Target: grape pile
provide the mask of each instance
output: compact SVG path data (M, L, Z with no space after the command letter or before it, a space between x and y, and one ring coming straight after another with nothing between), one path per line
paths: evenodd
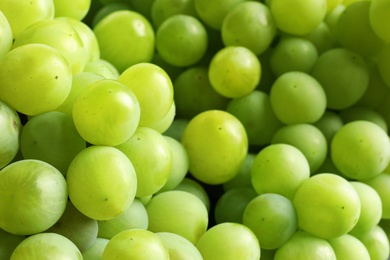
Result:
M331 259L386 260L390 257L390 33L390 0L34 0L1 0L0 5L0 259L22 260L63 259L174 259L237 260Z

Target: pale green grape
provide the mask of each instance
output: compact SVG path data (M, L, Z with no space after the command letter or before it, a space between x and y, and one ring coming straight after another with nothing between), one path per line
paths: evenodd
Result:
M26 236L20 235L15 235L0 229L0 259L10 259L10 257L17 245L21 242L26 238Z
M203 202L196 196L188 192L175 190L160 193L156 195L147 203L146 208L149 218L149 223L148 230L155 232L171 232L182 236L187 239L192 243L195 244L207 229L209 220L208 217L208 212Z
M294 197L293 201L297 214L299 228L320 238L329 239L343 235L351 231L358 221L361 210L361 205L359 196L352 184L342 177L331 173L321 173L312 176L300 185Z
M87 14L90 8L91 2L93 0L77 0L69 1L57 0L53 0L54 4L55 12L54 16L57 17L70 17L81 21Z
M352 106L363 96L368 87L369 81L369 69L366 62L362 56L355 52L344 48L333 48L320 55L310 73L321 85L325 92L327 100L327 108L338 110Z
M253 91L259 83L261 78L261 64L257 56L252 51L245 47L239 46L229 46L221 49L213 56L209 66L209 79L212 86L217 92L226 97L233 98L241 97Z
M163 133L170 127L174 120L176 116L176 106L175 102L173 102L170 109L169 110L165 116L157 122L153 123L155 124L150 124L150 128L154 129L155 130L160 133Z
M15 39L13 45L13 49L26 44L37 43L45 44L58 50L66 58L72 69L72 73L75 74L82 72L89 57L89 51L84 47L84 43L77 30L68 22L62 19L51 19L49 20L43 20L33 24L20 33Z
M118 10L120 11L115 11L103 18L93 29L94 32L97 38L100 49L101 58L113 64L118 70L121 73L129 67L137 63L151 61L155 48L155 37L153 29L149 21L142 15L136 12L128 10Z
M100 6L94 14L91 22L92 28L96 26L102 19L113 12L121 10L131 10L130 4L124 2L118 1L119 2L115 1L114 2L105 4L102 6Z
M315 172L322 164L327 156L328 150L328 144L326 139L323 133L318 128L311 124L294 124L281 127L274 135L272 139L271 143L275 144L278 143L284 143L292 145L300 150L305 156L309 164L311 173Z
M110 239L120 232L129 229L148 229L148 216L145 207L136 197L130 206L125 212L118 216L112 219L98 221L98 237L103 238Z
M0 58L5 55L5 54L11 50L13 42L13 36L10 24L9 23L3 12L0 9L0 36L1 40L0 45Z
M201 183L195 180L188 177L185 177L180 184L173 189L174 190L189 192L197 197L203 202L206 207L207 211L210 212L211 207L211 203L210 198L206 190L202 185Z
M247 95L237 98L231 100L226 107L226 111L237 117L241 121L244 126L248 136L249 145L259 146L266 145L272 142L271 141L272 137L279 128L283 126L283 125L276 116L271 106L270 99L268 94L258 90L255 90Z
M308 73L314 65L317 60L318 56L318 52L314 44L308 40L303 38L287 36L287 37L282 38L274 48L270 58L270 65L273 73L277 76L279 76L287 72L294 71L299 71Z
M249 228L242 224L226 222L213 226L204 233L196 244L196 246L201 253L204 260L234 260L238 259L247 260L251 260L260 259L261 252L259 242L256 236Z
M112 79L116 80L118 79L120 75L116 67L109 62L105 60L101 59L97 60L86 63L86 64L83 71L85 72L89 72L101 75L102 76L107 79Z
M5 103L0 101L0 132L2 133L0 136L0 169L9 164L16 156L19 150L20 144L20 134L22 130L22 126L20 118L16 111Z
M334 249L337 260L347 260L354 259L369 260L371 259L367 249L363 243L360 240L353 236L348 234L346 234L339 237L328 240L328 241L332 247Z
M172 167L172 153L171 148L167 141L162 134L151 128L145 127L138 127L134 134L125 142L118 146L115 147L123 152L129 159L133 163L137 177L137 186L136 197L143 197L151 195L155 193L165 185L170 175Z
M388 131L388 127L386 122L382 115L378 112L373 109L361 106L355 106L357 105L344 109L339 112L339 114L344 123L348 123L353 121L364 120L372 122L378 125L379 126L386 132Z
M382 79L389 88L390 86L390 78L389 74L390 68L390 44L383 48L380 54L379 56L378 54L378 63L377 61L379 73Z
M337 131L345 124L339 114L333 111L327 110L320 119L313 123L313 125L319 129L323 134L326 139L328 147L328 151L329 151L332 140Z
M271 193L267 193L265 194L259 195L251 200L247 205L243 214L243 224L248 227L254 232L258 239L262 249L272 250L280 247L290 239L298 229L298 223L296 211L291 201L282 195Z
M382 227L381 228L378 224L365 234L357 236L357 237L365 246L366 247L369 254L371 260L375 260L388 259L388 258L390 254L390 241Z
M154 0L154 1L151 7L151 19L156 29L168 18L174 15L179 14L189 15L198 18L198 16L195 7L194 0Z
M282 195L291 200L293 199L297 190L302 183L310 177L310 169L308 161L302 152L297 148L288 144L272 144L264 148L257 154L252 166L251 175L252 185L258 194L271 193L276 193Z
M374 32L375 32L377 36L386 42L390 42L390 34L385 25L389 24L390 20L388 15L390 10L390 1L386 0L374 0L371 4L369 10L369 19L370 25Z
M224 183L223 184L223 188L225 192L235 188L245 187L252 188L251 175L251 171L253 163L256 157L256 153L248 152L238 174L232 179Z
M197 248L187 239L177 234L168 232L157 232L156 235L158 235L163 242L164 244L167 248L169 252L169 259L172 260L180 260L184 259L201 260L203 259L202 256Z
M89 248L82 252L83 260L98 260L102 259L103 253L105 248L109 241L109 239L101 238L97 237L94 243Z
M316 48L319 55L326 51L329 50L335 46L335 42L331 31L328 25L323 21L312 31L308 34L300 36L303 39L309 40Z
M321 23L325 16L327 11L327 0L272 0L269 5L272 14L277 26L280 30L291 34L298 35L304 35L309 33L312 31Z
M80 135L88 142L95 145L109 145L113 146L118 145L126 141L133 135L139 124L141 111L139 103L134 93L125 85L115 80L104 79L95 82L87 88L84 88L77 97L73 105L72 115L75 126Z
M276 116L281 122L285 124L308 123L313 123L322 117L326 109L328 98L320 82L318 82L315 78L304 72L295 71L291 71L283 74L277 78L271 87L270 94L270 102Z
M56 223L65 210L68 196L67 186L65 178L57 169L45 162L37 160L27 160L27 159L11 163L4 168L0 170L0 228L10 233L20 235L30 235L44 231Z
M71 89L72 79L72 73L68 62L60 52L52 47L41 44L28 44L17 48L16 48L7 53L0 61L0 100L8 104L17 111L27 115L35 115L55 109L63 103L67 97Z
M81 260L83 259L82 255L80 251L74 243L67 238L61 235L54 233L39 233L28 237L19 244L15 249L11 256L10 260L21 260L25 259L38 260L63 259L70 259Z
M29 119L22 129L20 140L20 147L22 155L26 159L36 159L44 161L55 167L65 176L69 165L73 158L87 146L86 141L80 136L75 127L71 116L65 114L57 111L49 111L33 117Z
M98 233L98 225L97 221L86 216L76 209L72 202L68 200L65 211L59 220L55 224L44 232L51 233L56 233L61 235L67 238L74 243L81 252L83 252L91 246L96 240Z
M140 126L150 126L162 120L172 107L173 99L173 87L172 82L167 73L159 66L149 63L140 63L130 67L123 72L121 74L118 80L129 87L136 96L142 111L140 119Z
M184 14L175 14L166 19L157 29L156 34L156 49L160 56L168 63L178 67L185 67L193 65L199 61L200 61L206 52L208 43L208 39L206 30L203 24L196 18L192 16Z
M221 31L221 36L225 46L234 46L236 45L243 46L251 50L254 54L259 55L265 51L270 46L276 35L276 25L269 9L265 4L253 1L243 1L245 2L239 3L230 9L223 20Z
M137 187L137 177L131 161L119 150L113 147L107 146L90 146L79 153L73 160L70 165L66 176L69 194L69 197L73 204L80 212L89 217L98 220L107 220L116 217L125 212L134 200Z
M208 184L221 184L233 178L237 175L245 159L246 154L248 150L248 139L243 125L238 119L229 113L221 110L208 110L197 115L189 122L184 131L181 141L188 153L190 162L189 171L196 179Z
M380 174L388 165L390 158L390 141L386 132L378 125L369 121L355 121L344 125L334 136L331 145L330 154L335 166L339 169L341 173L350 178L357 180L367 180Z
M390 219L390 204L389 200L390 196L390 192L389 188L390 182L390 175L386 173L382 173L377 176L364 181L364 183L368 185L374 189L378 194L381 200L382 204L382 214L381 218L384 219Z

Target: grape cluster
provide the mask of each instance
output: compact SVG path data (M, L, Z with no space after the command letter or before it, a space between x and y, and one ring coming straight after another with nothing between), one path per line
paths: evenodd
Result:
M332 259L387 260L390 255L390 49L390 0L52 0L1 0L0 5L0 259L209 259L213 260L246 259Z

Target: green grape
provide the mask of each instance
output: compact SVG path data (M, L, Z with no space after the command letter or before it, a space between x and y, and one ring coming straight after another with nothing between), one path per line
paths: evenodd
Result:
M20 33L15 39L13 45L13 49L27 44L36 43L44 44L54 48L61 52L71 66L73 75L83 71L90 54L83 44L84 43L78 32L67 20L61 19L52 19L50 20L43 20L33 24Z
M139 102L141 109L140 126L150 126L162 120L172 107L173 99L173 85L167 73L159 66L149 63L140 63L130 67L123 72L121 74L118 80L129 87L133 91Z
M229 46L221 49L213 56L209 66L209 71L208 73L210 82L213 88L220 94L229 98L234 98L241 97L248 94L256 88L260 81L261 77L261 64L257 56L251 51L248 48L240 46Z
M73 158L87 146L86 141L81 138L74 125L72 117L61 112L55 111L49 111L33 117L29 119L22 129L20 140L20 147L22 155L26 159L35 159L44 161L55 167L65 176L69 165Z
M155 122L156 123L150 125L150 127L160 133L164 133L170 126L174 120L176 116L176 106L175 101L174 101L171 106L171 107L168 112L164 117L159 120L161 121Z
M318 52L314 44L308 40L303 38L291 36L283 37L274 48L270 58L270 64L272 72L277 76L279 76L287 72L296 71L304 72L308 74L314 65L318 58Z
M67 186L65 178L57 169L45 162L37 160L30 160L26 159L9 164L0 170L0 228L10 233L18 235L30 235L44 231L56 223L65 210L68 196Z
M353 121L364 120L369 121L375 123L379 126L386 132L388 131L388 127L386 122L382 115L378 112L373 109L361 106L355 106L357 105L344 109L339 112L339 114L344 123L348 123Z
M383 40L378 37L371 26L369 16L371 1L357 1L347 6L343 12L340 16L337 22L337 38L342 47L349 49L358 53L364 56L371 56L377 53L381 50L385 43Z
M125 212L118 216L112 219L98 221L98 237L103 238L110 239L120 232L129 229L148 229L148 217L145 206L137 199L135 198L131 205Z
M77 0L69 1L57 0L53 0L54 4L55 12L54 16L57 17L70 17L81 21L87 14L90 8L91 2L93 0L81 0L83 1Z
M313 125L319 129L323 134L326 140L328 148L328 152L329 151L332 140L334 136L337 132L344 124L343 120L342 119L339 114L333 111L327 110L326 110L322 117L320 119L313 123Z
M369 85L369 71L367 63L362 56L355 52L344 48L334 48L321 54L310 73L321 85L325 92L327 100L327 108L337 110L343 109L354 105L363 96Z
M321 23L325 16L327 11L327 0L272 0L269 5L271 13L274 19L277 26L281 31L289 33L295 35L304 35L309 33L312 31Z
M144 259L165 260L169 260L169 252L167 248L164 244L161 238L156 234L150 231L142 229L129 229L121 232L114 236L107 244L105 248L102 256L102 260L119 259Z
M220 31L225 17L231 8L240 3L247 0L194 0L196 10L202 22L213 29Z
M57 50L49 46L41 44L29 44L16 48L7 53L0 61L0 100L8 104L17 111L27 115L35 115L55 109L63 103L67 97L71 89L72 79L72 73L69 64L62 54Z
M343 235L351 231L358 221L361 210L361 205L359 196L352 184L342 177L331 173L321 173L312 176L301 184L296 192L293 201L297 214L299 228L320 238L329 239Z
M178 260L187 259L198 260L202 260L203 258L198 249L187 239L177 234L168 232L157 232L156 235L158 235L163 242L164 244L167 248L169 252L169 259L172 260Z
M294 124L281 127L274 135L272 139L271 143L275 144L278 143L285 143L293 146L297 148L303 153L309 164L311 173L315 172L322 164L327 156L328 150L328 144L326 139L323 133L318 128L311 124Z
M378 225L374 227L371 230L364 234L356 237L365 245L370 256L370 259L373 260L388 259L388 258L390 254L390 241L382 227Z
M271 193L268 193L259 195L251 200L247 205L243 214L243 224L248 227L254 232L258 239L262 249L272 250L280 247L284 244L294 235L298 228L297 215L294 207L291 201L282 195Z
M181 141L188 153L190 162L189 171L196 179L208 184L221 184L235 177L238 173L248 151L248 141L244 126L238 119L229 113L221 110L208 110L197 115L189 122L184 131Z
M379 73L382 79L388 88L389 86L390 88L390 78L389 74L390 68L390 61L389 63L390 57L390 44L387 44L382 50L378 56L378 60L377 62Z
M260 90L255 90L250 93L242 97L232 99L228 104L226 108L226 111L237 117L244 126L248 136L248 141L250 145L260 146L269 144L275 132L283 125L276 116L271 106L269 95Z
M374 177L364 181L364 183L368 185L374 189L378 194L381 200L382 204L382 214L381 218L384 219L390 219L390 204L389 200L390 196L390 192L389 188L390 182L390 175L386 173L382 173Z
M22 130L22 126L20 118L16 111L12 108L0 100L0 132L2 133L0 136L0 169L11 163L16 156L19 150L20 144L20 134Z
M344 175L352 179L359 180L367 180L380 174L388 165L390 158L390 141L386 132L378 125L369 121L355 121L345 124L335 135L331 144L330 155L335 165L340 171Z
M179 74L173 83L175 100L177 108L177 117L190 119L198 114L207 110L217 109L224 110L229 100L229 99L217 93L211 85L208 74L208 68L201 66L192 66Z
M208 39L206 29L202 23L196 18L192 16L184 14L175 14L166 19L158 28L156 32L156 50L165 61L170 64L179 67L185 67L193 65L202 59L207 49Z
M334 39L332 35L331 31L328 25L323 21L312 31L308 34L301 36L299 36L303 39L309 40L316 48L316 49L319 55L326 51L329 50L335 46Z
M241 167L238 174L232 179L224 183L223 184L223 188L225 192L235 188L242 188L246 187L248 188L252 188L251 175L251 171L253 163L256 157L256 154L249 152L248 152L245 158L244 162Z
M276 116L282 123L287 124L308 123L312 123L320 119L325 112L328 98L321 84L315 78L304 72L292 71L283 74L277 78L271 87L270 94L270 102Z
M235 46L237 45L245 47L251 50L254 54L259 55L265 51L270 46L276 35L276 25L269 9L265 4L253 1L246 1L239 3L230 9L223 20L221 31L221 36L225 46Z
M0 229L0 259L9 259L17 245L21 242L26 238L26 236L20 235L15 235Z
M204 233L196 244L196 246L201 253L204 260L234 260L238 259L247 260L251 260L260 259L261 252L259 242L256 236L249 228L242 224L226 222L213 226Z
M189 178L185 177L180 184L173 189L173 190L184 191L192 194L199 198L204 204L208 212L210 212L211 206L211 202L208 194L204 187L197 181Z
M155 46L155 37L153 28L149 21L142 15L136 12L128 10L119 10L111 13L102 19L93 29L99 45L100 49L101 58L108 61L116 67L120 73L122 72L132 65L142 62L147 62L151 61L154 54Z
M369 19L370 25L373 30L377 36L387 43L390 42L390 34L386 26L384 26L390 22L388 14L390 10L390 1L386 0L375 0L371 2L369 10Z
M310 169L308 161L302 152L297 148L288 144L272 144L262 149L256 156L251 171L251 178L253 187L258 194L271 193L276 193L282 195L291 200L293 199L297 190L302 183L310 177Z
M85 72L89 72L101 75L102 76L107 79L112 79L116 80L118 79L120 75L116 67L106 60L100 59L99 60L91 61L86 64L83 71Z
M95 260L102 259L103 253L105 248L109 241L109 239L101 238L97 237L94 243L89 248L82 252L83 260Z
M172 190L157 194L153 197L146 206L146 208L149 218L149 223L148 230L155 232L171 232L182 236L187 239L192 243L195 244L207 229L209 219L208 218L208 212L203 202L196 196L188 192L176 190Z
M69 197L75 207L82 213L90 218L98 220L107 220L116 217L125 212L134 200L137 187L137 177L131 161L119 150L113 147L107 146L90 146L79 153L73 160L70 165L66 176L68 188Z
M291 259L310 260L314 259L319 260L336 260L336 256L335 252L330 244L327 240L319 238L304 231L299 230L288 241L279 248L276 251L273 259L276 260Z
M131 8L129 4L125 2L123 2L119 1L121 2L116 2L108 3L98 8L98 9L94 14L92 19L91 26L92 28L96 26L102 19L113 12L123 10L131 10Z
M14 39L24 30L31 25L42 20L49 20L54 18L54 12L55 12L53 0L20 0L16 1L10 0L3 0L0 4L0 9L7 19L11 27Z
M193 17L198 18L198 16L195 7L194 0L155 0L151 7L151 19L156 29L168 18L174 15L179 14L189 15Z
M173 158L171 148L167 141L162 134L151 128L145 127L138 127L134 134L126 141L115 147L126 155L133 164L134 166L137 177L137 186L136 197L142 197L152 195L162 188L166 183L172 170Z
M68 200L65 211L59 220L55 224L44 232L51 233L56 233L61 235L67 238L74 243L81 252L83 252L91 246L96 240L98 233L98 225L97 221L86 216L76 209L74 205Z
M13 36L10 24L2 11L0 9L0 38L2 39L0 43L0 58L4 56L5 54L11 50L13 42Z
M349 233L353 235L357 235L362 234L367 232L371 229L378 224L382 217L382 202L381 198L376 190L372 187L365 183L356 181L350 182L357 192L359 196L361 204L361 210L358 222L356 224L352 230Z
M118 81L114 80L105 79L94 82L88 88L84 88L77 97L73 105L72 115L75 126L80 135L88 142L95 145L109 145L113 146L118 145L126 141L133 135L139 124L141 111L139 103L134 93L126 86Z
M169 127L164 133L164 135L169 136L179 141L182 139L182 135L185 129L189 122L189 119L177 118L175 118Z
M251 200L257 196L257 194L252 188L246 187L238 187L240 188L235 188L225 192L218 199L215 205L214 210L214 215L216 223L218 224L226 222L243 223L243 217L244 211L246 207Z
M63 259L70 259L81 260L83 259L82 255L80 251L74 243L67 238L61 235L54 233L39 233L28 237L19 244L15 249L11 256L10 260L21 260L25 259L38 260Z
M328 240L328 241L332 247L334 249L337 260L347 260L354 259L369 260L371 259L367 249L363 243L360 240L353 236L348 234L346 234L339 237Z

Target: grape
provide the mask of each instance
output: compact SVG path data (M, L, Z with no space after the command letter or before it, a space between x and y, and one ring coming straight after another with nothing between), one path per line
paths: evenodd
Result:
M298 226L296 211L291 201L282 195L270 193L259 195L251 200L247 205L243 214L243 224L248 227L254 232L258 239L261 247L262 248L270 250L276 249L280 247L290 239L297 230Z
M221 36L225 46L235 46L237 45L245 47L252 51L254 54L259 55L265 51L270 46L276 35L276 26L268 6L262 3L253 1L246 1L239 3L230 9L223 20L221 31Z
M245 187L252 188L251 176L251 172L252 166L256 157L256 153L248 152L238 174L232 179L224 183L223 184L223 188L225 192L226 192L232 189L237 188Z
M335 166L346 176L352 179L359 180L367 180L380 174L385 169L389 162L390 158L390 141L386 132L378 125L369 121L355 121L346 124L337 132L332 140L330 154Z
M336 255L331 245L327 240L319 238L304 231L297 231L287 242L277 249L274 256L273 260L291 259L310 260L314 259L321 260L336 260Z
M133 166L129 159L119 150L113 147L107 146L90 146L79 153L72 161L67 172L66 176L69 194L69 197L75 207L82 213L88 217L98 220L105 220L114 218L125 212L134 200L137 187L137 177Z
M203 186L197 181L187 177L182 180L182 181L179 185L174 188L173 190L183 191L188 192L194 195L200 199L204 204L208 212L210 212L211 204L209 196L207 192Z
M188 192L175 190L159 193L153 197L146 206L146 208L149 218L149 223L148 230L155 232L171 232L182 236L187 239L194 245L206 230L208 225L208 212L203 202L196 196Z
M370 256L370 259L374 260L377 259L388 259L390 252L389 239L386 234L384 230L378 224L365 234L357 236L358 239L364 244L367 249Z
M184 259L201 260L203 259L202 256L197 248L187 239L182 236L178 235L174 233L166 232L157 232L156 235L159 236L162 241L167 248L169 252L169 259L172 260L180 260Z
M150 126L162 120L172 107L173 99L173 87L172 82L166 72L158 66L150 63L140 63L130 67L123 72L121 74L118 80L129 87L133 91L139 102L141 109L140 126Z
M331 239L345 234L352 230L358 221L361 210L361 205L359 195L353 186L345 179L337 175L330 173L321 173L315 175L304 181L298 189L294 197L293 201L298 217L298 226L303 230L323 239Z
M196 246L202 255L204 260L218 259L231 260L240 259L245 260L260 259L260 247L259 242L254 233L247 227L242 224L225 222L214 226L210 228L204 233L196 244Z
M172 167L172 152L167 140L157 131L147 127L138 127L133 136L123 143L115 147L126 155L133 164L134 166L137 177L137 186L136 197L142 197L152 195L162 188L166 183L169 177ZM154 147L151 151L150 147Z
M140 110L140 105L134 93L125 85L116 80L103 79L95 82L87 88L84 88L77 97L73 105L72 115L75 126L80 135L88 142L95 145L109 145L113 146L118 145L126 141L133 135L139 124L141 111Z
M155 39L154 31L149 21L143 16L136 12L128 10L120 10L112 13L103 18L93 29L94 32L97 38L100 49L101 58L113 64L118 70L121 73L129 67L137 63L151 61L154 53Z
M375 123L379 126L386 132L388 131L388 127L386 122L382 115L378 112L373 109L361 106L355 106L357 105L350 107L343 110L341 110L339 114L344 123L347 123L355 121L362 120L369 121Z
M346 234L339 237L328 240L335 252L335 253L337 260L347 260L354 259L369 260L371 259L367 249L363 243L360 240L353 236L348 234Z
M390 183L390 175L386 173L382 173L374 177L364 181L363 182L373 188L378 194L381 200L382 204L382 214L381 218L384 219L390 219L390 214L389 191L388 186Z
M300 38L308 40L315 46L318 53L319 54L321 54L326 51L329 50L335 46L334 39L331 31L328 25L323 21L312 31L308 34L301 36L300 37Z
M84 68L84 72L89 72L93 73L98 74L107 79L112 79L116 80L118 79L120 75L116 67L106 60L100 59L99 60L91 61L86 64Z
M10 260L20 260L24 259L39 260L62 259L76 259L80 260L83 259L82 255L80 251L75 244L65 237L61 235L54 233L39 233L28 237L19 244L15 249L11 256Z
M156 32L156 49L162 58L168 63L178 67L186 67L194 64L201 60L207 49L208 40L206 31L202 23L196 18L192 16L183 14L176 14L166 19L158 28Z
M221 184L233 178L237 175L245 159L246 154L248 150L248 139L244 127L238 119L229 113L221 110L208 110L197 115L190 121L184 131L181 141L188 153L190 162L189 171L196 179L208 184Z
M16 48L7 53L0 61L0 91L0 100L8 104L17 111L29 115L35 115L55 109L65 101L71 89L72 73L68 62L60 52L49 46L41 44L29 44Z
M390 42L390 34L386 27L384 25L389 23L389 19L388 14L390 10L390 1L386 0L375 0L370 4L369 13L369 19L370 25L373 30L377 36L387 43Z
M20 144L20 134L22 130L22 125L19 116L15 110L3 102L0 101L0 132L2 133L0 136L0 169L10 163L16 156L19 150Z
M72 117L61 112L55 111L49 111L30 118L24 126L21 133L20 142L20 147L22 154L25 159L36 159L44 161L55 167L65 176L69 165L73 158L86 147L86 143L84 139L81 138L74 125Z
M7 19L2 11L0 11L0 37L2 40L0 44L0 58L5 55L5 54L11 50L13 42L13 36L12 32L11 27Z
M304 35L309 33L312 31L321 23L325 16L327 11L327 0L311 0L307 1L303 0L272 0L269 5L271 13L274 19L279 30L292 34L297 35Z
M244 96L254 90L259 83L261 78L261 65L259 60L255 54L246 47L238 46L229 46L221 49L213 56L209 66L209 79L212 86L219 94L229 98L236 98Z
M92 0L81 0L83 1L77 0L69 1L57 0L53 0L54 4L55 12L54 16L57 17L70 17L81 21L87 14L89 10L91 3Z
M193 17L198 18L198 16L195 7L194 0L154 0L154 1L151 7L151 19L156 29L168 18L174 15L179 14L189 15Z
M89 248L82 252L83 260L93 260L102 259L103 253L105 248L109 241L108 239L98 237L93 244Z
M21 242L26 238L26 236L20 235L15 235L0 229L0 259L9 259L17 245Z
M18 235L30 235L44 231L56 223L65 210L68 196L67 185L64 177L56 168L45 162L37 160L25 160L14 162L0 170L0 228L10 233Z
M337 132L344 124L344 123L342 119L339 114L333 111L326 110L322 117L317 121L312 124L319 129L323 134L327 142L328 150L329 151L332 140L334 136Z
M131 8L129 4L128 3L120 2L111 2L113 3L108 3L103 6L99 7L97 11L94 14L92 19L91 26L92 28L96 26L102 19L113 12L123 10L131 10Z

